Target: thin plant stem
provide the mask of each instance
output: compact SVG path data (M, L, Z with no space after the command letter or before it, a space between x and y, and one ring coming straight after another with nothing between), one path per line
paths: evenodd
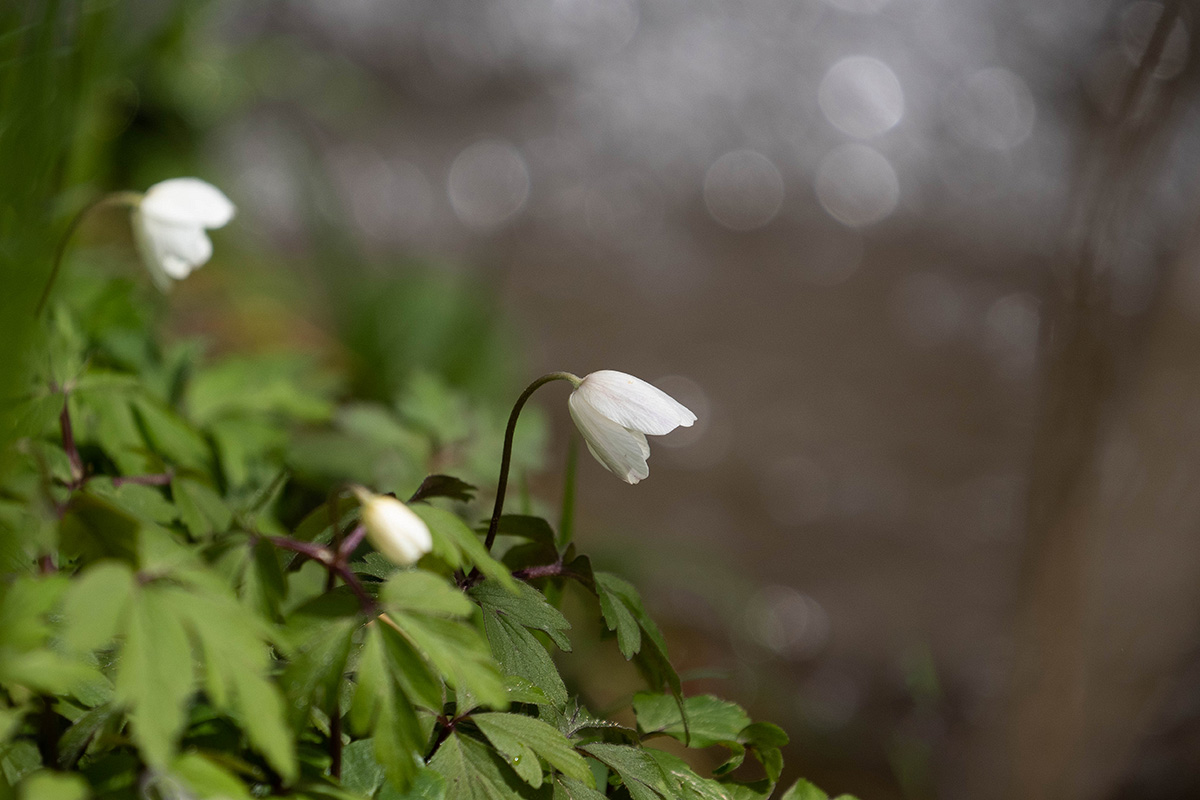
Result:
M514 406L509 418L506 430L494 508L484 546L490 551L496 537L500 518L502 514L511 460L511 454L516 425L522 408L531 395L544 384L557 380L566 380L578 387L580 380L577 376L566 372L553 372L542 376L529 385L519 397Z
M331 573L342 579L356 596L364 612L373 616L378 613L376 601L367 592L355 573L329 549L321 545L297 540L289 537L277 536L273 537L261 537L275 546L295 552L319 562Z
M70 221L55 251L53 265L33 313L35 317L40 316L60 272L69 242L87 215L94 210L104 206L125 204L136 205L143 195L133 192L119 192L101 196L87 203Z
M81 457L74 438L73 428L69 412L69 396L64 392L63 399L63 406L59 419L63 448L68 457L72 479L71 488L77 488L82 484L84 477L84 470Z

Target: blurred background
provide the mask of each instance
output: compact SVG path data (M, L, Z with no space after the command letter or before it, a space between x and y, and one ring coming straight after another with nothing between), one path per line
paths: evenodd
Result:
M528 380L550 370L620 369L652 381L697 412L698 425L652 443L651 478L629 488L588 459L580 460L576 538L585 552L632 575L663 625L690 692L716 691L791 732L787 774L867 798L1183 798L1200 796L1200 258L1194 238L1200 146L1196 4L1136 0L364 0L214 0L198 3L86 3L69 9L57 30L91 48L22 101L78 108L86 124L44 134L73 142L60 204L77 208L88 194L192 173L221 186L240 208L233 226L216 234L215 260L172 293L169 325L220 350L297 348L353 370L356 392L385 400L420 374L504 408ZM553 509L571 428L559 386L534 399L545 415L544 465L519 479ZM596 708L618 708L635 686L614 648L571 656L566 666ZM128 232L111 221L82 233L118 264L130 261ZM9 140L6 186L22 184ZM8 84L9 119L22 93Z

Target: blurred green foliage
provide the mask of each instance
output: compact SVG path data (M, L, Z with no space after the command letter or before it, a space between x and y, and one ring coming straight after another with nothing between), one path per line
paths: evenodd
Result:
M494 479L513 374L512 346L483 292L411 269L373 282L347 242L327 242L325 286L281 293L279 278L234 277L203 313L207 338L163 335L167 306L135 269L111 266L133 255L77 241L44 314L32 312L73 213L104 189L136 188L195 168L203 128L231 101L183 50L194 47L195 5L132 6L108 2L50 2L1 8L0 159L1 399L0 472L0 799L178 797L477 798L766 798L779 780L783 732L714 697L685 698L662 635L629 582L598 571L539 516L504 516L496 553L489 553L472 525L484 512L472 489ZM592 610L647 683L632 705L638 729L623 728L586 710L559 673L552 653L571 649L570 625L558 608L566 582L580 585L596 600ZM358 523L358 509L342 489L350 481L408 498L432 532L433 551L412 568L398 569L366 546L340 547ZM262 312L257 300L268 296L302 304L321 297L335 336L319 348L285 338L246 348L218 334ZM712 777L701 776L677 756L642 745L654 736L729 753ZM516 475L540 467L545 423L529 413L517 437ZM312 307L283 308L281 328L298 328ZM250 246L239 255L242 266L268 258Z

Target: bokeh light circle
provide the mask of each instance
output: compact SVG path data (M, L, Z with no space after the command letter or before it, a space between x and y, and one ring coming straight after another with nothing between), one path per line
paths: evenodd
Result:
M852 142L828 152L819 165L815 182L817 196L822 206L833 218L846 225L856 227L872 224L889 216L897 207L900 196L899 182L894 170L887 158L869 146Z

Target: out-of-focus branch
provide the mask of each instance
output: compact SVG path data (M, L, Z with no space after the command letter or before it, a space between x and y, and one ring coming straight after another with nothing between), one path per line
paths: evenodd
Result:
M1118 396L1118 351L1127 344L1111 308L1111 274L1130 209L1145 195L1156 174L1153 157L1173 131L1171 112L1177 108L1187 82L1179 79L1172 86L1153 79L1182 6L1181 0L1168 0L1140 62L1121 93L1112 125L1101 134L1079 172L1064 258L1070 268L1049 293L1043 331L1043 385L1033 458L1007 738L1010 750L1008 796L1062 800L1080 796L1083 785L1078 770L1083 763L1087 670L1087 584L1091 567L1097 458L1109 414Z

